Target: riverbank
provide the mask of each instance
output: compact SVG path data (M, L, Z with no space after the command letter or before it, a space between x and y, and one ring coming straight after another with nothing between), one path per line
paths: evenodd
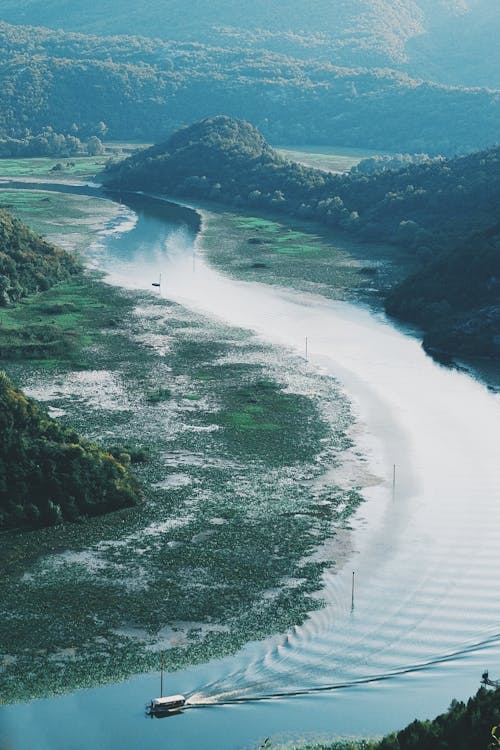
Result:
M146 497L141 507L102 518L3 538L2 565L7 572L1 591L5 614L0 631L2 661L1 692L3 701L19 701L120 680L131 674L154 669L164 651L169 671L236 651L247 642L294 626L322 603L311 595L321 589L323 570L334 563L343 548L318 561L310 558L326 539L350 524L348 519L361 500L355 488L320 481L323 474L351 451L351 416L345 398L328 379L312 372L292 354L265 346L250 333L208 319L151 293L114 288L88 275L72 285L60 286L8 311L9 325L23 325L48 310L52 326L78 331L70 356L26 362L3 361L4 368L28 394L42 400L53 415L108 447L130 456ZM88 257L99 266L116 268L137 285L137 267L149 280L157 277L158 257L153 250L144 271L141 236L157 249L178 241L183 224L169 226L155 214L141 213L134 224L121 208L94 237L94 247ZM74 197L64 204L63 235L75 206ZM62 197L50 194L54 228ZM25 217L29 212L28 198L36 204L45 197L39 193L23 197ZM87 242L94 231L86 224ZM139 252L136 267L130 253Z

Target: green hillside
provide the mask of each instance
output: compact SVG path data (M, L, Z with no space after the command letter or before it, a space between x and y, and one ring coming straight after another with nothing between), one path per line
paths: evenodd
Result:
M54 284L67 278L79 269L79 262L66 252L45 241L7 211L0 209L0 307L7 305L31 293L47 289Z
M415 72L422 77L459 85L481 85L500 86L498 47L494 30L498 23L496 0L349 0L319 0L307 6L307 13L301 0L282 0L275 2L260 0L250 4L239 0L213 0L209 3L195 0L188 7L179 0L152 0L145 5L128 0L105 0L90 7L81 0L3 0L0 17L11 23L37 25L101 35L136 34L156 39L187 41L226 47L256 47L297 57L326 61L343 66L388 66Z
M423 83L395 70L361 67L341 67L329 61L302 59L252 46L226 47L128 37L92 37L0 23L0 136L24 140L52 128L57 134L86 140L90 135L115 139L159 140L180 126L222 112L252 122L274 143L322 143L397 151L453 154L486 147L499 140L500 100L497 93L483 89L462 89ZM19 143L12 144L13 153L19 153ZM62 146L71 152L71 140Z
M126 468L111 455L102 451L95 445L82 439L72 430L61 425L46 414L40 406L17 390L5 375L0 371L0 531L11 528L45 526L68 520L72 521L83 515L97 515L133 504L138 500L137 489Z
M219 116L182 129L164 143L141 152L107 169L102 178L111 188L121 190L148 190L286 214L315 220L368 241L381 241L412 250L423 271L393 292L388 301L388 309L393 314L421 325L428 331L439 330L439 350L500 357L500 319L499 308L500 248L497 229L489 230L499 222L500 188L500 147L454 159L424 159L420 164L408 164L401 170L366 175L358 170L343 176L326 173L287 161L268 146L259 132L248 123ZM457 332L457 326L470 330L465 345ZM463 238L475 236L464 244Z

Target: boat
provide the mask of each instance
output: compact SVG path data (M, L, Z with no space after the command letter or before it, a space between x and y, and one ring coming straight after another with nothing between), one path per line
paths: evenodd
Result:
M152 699L147 709L149 716L156 717L165 717L179 712L185 706L186 700L185 696L178 694L180 695L174 695L156 698Z
M154 698L151 701L146 707L147 716L161 718L170 716L180 712L186 703L186 698L180 694L167 696L163 696L163 673L164 669L162 660L160 671L160 697Z
M482 675L481 682L483 685L496 688L500 687L500 680L491 680L489 677L489 673L487 669Z

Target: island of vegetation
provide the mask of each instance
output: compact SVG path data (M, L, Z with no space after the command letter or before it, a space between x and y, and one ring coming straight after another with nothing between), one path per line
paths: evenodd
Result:
M387 301L387 308L390 313L425 328L426 345L445 354L500 357L500 255L498 247L498 206L500 202L500 147L458 158L423 158L417 163L404 163L401 169L387 169L367 175L359 168L346 175L332 174L287 161L268 145L261 134L248 123L219 115L179 130L166 141L107 168L103 176L105 183L114 190L151 190L165 194L212 201L256 210L278 212L316 221L349 233L361 240L383 242L402 247L412 252L421 268L412 278L392 291Z

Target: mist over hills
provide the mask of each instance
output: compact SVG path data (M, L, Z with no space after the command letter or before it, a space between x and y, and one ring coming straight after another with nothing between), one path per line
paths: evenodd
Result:
M193 0L188 6L179 0L151 0L146 5L130 0L104 0L90 7L82 0L3 0L0 18L11 23L35 25L100 35L131 34L166 40L187 41L228 48L264 49L295 57L326 62L341 66L392 67L419 77L455 85L500 87L500 55L497 42L500 20L497 0L313 0L284 0L272 2L261 0L249 3L238 0Z

